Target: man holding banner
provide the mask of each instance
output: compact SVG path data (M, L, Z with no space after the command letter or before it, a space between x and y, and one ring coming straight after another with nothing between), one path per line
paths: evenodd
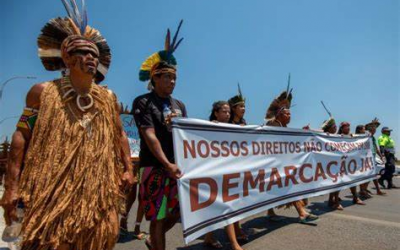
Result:
M150 235L151 243L146 239L146 245L151 249L160 250L164 250L166 245L165 238L166 232L173 227L180 217L177 187L177 181L181 176L180 170L175 163L172 137L171 122L172 117L187 117L186 109L183 103L171 97L174 90L176 81L176 60L173 54L182 39L177 42L177 36L182 23L182 20L171 44L170 31L168 30L165 49L152 55L142 64L139 76L141 81L149 81L149 85L150 93L137 97L133 103L133 111L136 123L138 127L141 140L140 149L140 178L141 182L140 193L140 200L145 212L146 219L151 221L150 226Z

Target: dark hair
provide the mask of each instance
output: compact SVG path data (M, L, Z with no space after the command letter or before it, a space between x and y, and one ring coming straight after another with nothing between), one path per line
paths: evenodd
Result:
M239 105L241 104L238 104L233 106L231 104L230 106L230 110L231 108L229 123L244 125L247 125L247 123L245 119L244 118L244 117L241 118L238 123L236 123L234 122L234 118L236 115L233 109L233 108L238 106Z
M210 116L209 115L209 120L212 121L217 120L216 115L215 117L215 112L219 112L219 111L224 105L228 105L229 107L229 103L226 101L216 101L218 102L214 102L212 106L212 110Z
M234 119L235 115L234 108L238 106L240 104L233 105L228 101L230 108L230 116L229 123L233 123L232 122Z
M343 134L343 127L346 126L350 126L350 123L346 122L342 122L340 125L339 129L337 133L338 134Z
M153 70L156 70L165 68L176 69L173 65L168 64L167 62L162 61L160 62L159 63L155 65ZM155 87L155 83L153 79L154 78L151 78L150 81L152 86ZM161 76L163 74L161 73L157 74L152 77L157 76Z
M323 123L323 127L322 128L323 132L327 133L329 130L330 129L334 126L336 126L336 122L334 120L333 123L329 125L329 122L328 125L324 125L329 121L327 120L326 119Z
M361 130L364 128L365 130L365 126L363 125L358 125L356 128L355 133L357 134L361 134Z

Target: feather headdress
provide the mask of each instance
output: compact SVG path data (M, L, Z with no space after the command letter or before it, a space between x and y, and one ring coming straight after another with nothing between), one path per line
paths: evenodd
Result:
M328 114L329 115L329 119L325 121L324 122L321 126L321 129L324 131L326 131L334 125L336 124L336 122L331 113L327 108L322 100L321 103L325 110Z
M246 99L243 97L242 93L239 82L238 84L238 95L235 96L229 99L228 102L229 103L231 107L233 107L239 104L244 103L245 103Z
M379 122L378 118L374 118L371 122L365 125L366 130L371 130L373 128L378 128L380 126L380 122Z
M62 0L65 8L69 16L64 18L59 17L52 19L42 28L41 33L38 38L39 56L46 70L55 71L65 70L66 68L62 59L62 55L61 48L64 41L68 38L74 36L78 36L95 44L99 51L99 64L95 78L96 82L98 83L104 80L111 62L111 54L110 49L105 38L101 35L99 31L87 25L88 21L85 0L81 0L81 10L79 10L76 0Z
M292 93L293 88L290 88L290 75L289 73L288 80L287 90L283 92L277 97L273 100L268 109L266 115L266 120L269 121L273 120L282 110L286 109L290 109L293 96Z
M167 31L164 50L157 52L153 54L144 61L141 66L139 74L139 79L142 81L146 81L151 80L152 72L156 67L159 63L163 62L170 67L175 68L177 64L177 62L173 54L176 50L182 41L183 37L178 40L178 35L183 22L183 20L181 20L178 27L176 32L171 43L171 33L169 29Z

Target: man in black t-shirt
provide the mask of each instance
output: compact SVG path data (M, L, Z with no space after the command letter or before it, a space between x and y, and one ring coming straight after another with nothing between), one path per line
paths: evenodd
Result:
M171 96L175 87L176 79L176 61L172 54L176 48L176 34L171 45L169 35L167 35L166 49L150 56L142 65L140 75L140 80L145 81L150 81L149 87L152 92L138 97L134 101L132 110L139 132L141 140L140 163L140 201L144 209L146 219L151 221L150 226L150 234L151 244L148 240L146 243L149 248L159 250L165 250L165 235L168 230L173 227L180 217L177 184L176 179L181 178L181 171L175 163L172 138L171 121L172 117L187 117L186 109L183 103L175 99Z
M154 76L154 81L155 87L153 91L144 95L137 97L134 102L132 111L137 125L140 130L141 141L140 146L140 166L153 166L159 168L168 167L166 160L171 163L174 163L174 156L172 134L170 123L172 117L187 117L185 105L182 102L173 98L166 94L169 92L168 85L175 85L175 75L171 73L166 73ZM158 139L162 150L165 155L166 159L160 159L160 157L155 156L157 152L151 147L155 145L149 145L149 138L146 138L146 130L151 128L151 132L154 132L155 139ZM159 78L161 82L157 87L158 81ZM169 171L174 176L173 172L167 169L165 170Z

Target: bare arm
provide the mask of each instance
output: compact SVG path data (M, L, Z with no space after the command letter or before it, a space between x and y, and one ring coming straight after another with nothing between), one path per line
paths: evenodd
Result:
M28 147L30 139L33 132L26 128L17 128L13 135L11 144L10 153L7 164L6 174L5 181L5 191L2 198L1 203L5 210L4 216L6 220L7 225L10 225L12 220L16 219L16 207L18 200L18 192L21 169L26 151ZM37 84L31 88L27 95L26 102L26 107L35 109L39 109L40 105L40 96L46 84Z
M125 132L123 128L119 113L121 109L121 106L117 103L119 102L115 101L115 105L117 112L117 117L116 122L117 126L121 132L120 137L120 146L121 150L120 155L125 169L122 178L123 184L123 188L126 189L130 188L135 182L135 176L134 178L133 168L130 155L130 151L129 142ZM117 98L115 94L113 94L115 99L116 100L117 100Z
M128 188L132 186L137 180L134 175L130 152L129 142L125 132L124 132L119 116L118 117L118 122L120 125L122 129L121 130L120 140L121 146L121 156L125 170L125 171L122 178L123 182L124 180L125 188Z
M165 155L165 154L162 149L161 144L157 137L156 136L154 128L150 127L148 128L140 128L140 130L145 140L145 141L149 148L152 153L157 159L165 168L170 174L172 178L178 179L181 177L181 173L178 167L174 164L170 162L169 161Z
M19 180L21 169L22 164L27 146L27 142L21 132L17 130L13 135L12 138L11 148L8 160L6 169L5 182L5 191L2 198L1 203L5 211L4 216L7 225L10 225L12 221L16 219L15 209L17 205L18 199L18 194Z
M381 151L380 146L376 144L376 142L374 142L375 144L374 147L376 148L376 152L383 161L384 159L384 157Z
M130 155L130 151L129 142L125 132L123 131L122 130L120 142L121 142L121 156L125 167L125 171L133 172L133 168Z

